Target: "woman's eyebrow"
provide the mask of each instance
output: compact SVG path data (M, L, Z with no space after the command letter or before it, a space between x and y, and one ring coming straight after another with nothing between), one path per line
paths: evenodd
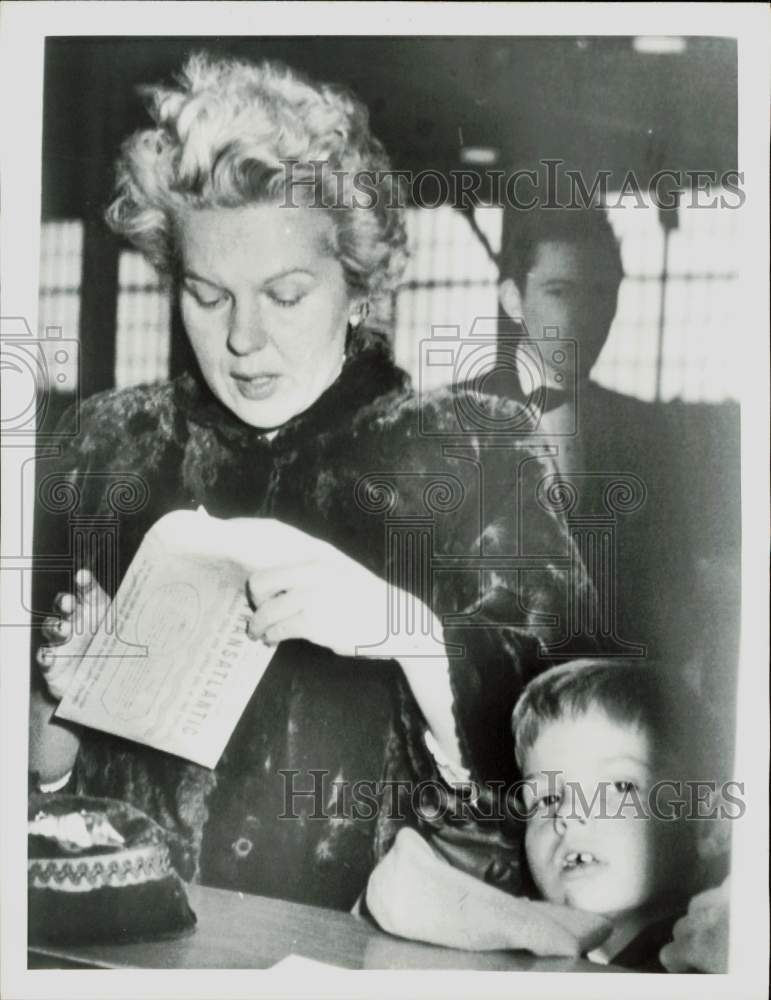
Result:
M294 275L306 275L310 277L315 277L314 272L304 267L293 267L280 272L265 279L264 284L270 284L272 283Z
M287 269L270 276L264 280L263 285L266 286L291 276L300 275L305 275L312 278L316 278L314 272L306 268L298 267ZM224 287L224 284L215 279L204 277L188 267L183 270L183 278L203 283L217 287Z
M199 274L188 268L185 268L182 275L184 279L190 279L199 282L218 287L220 287L218 282L210 278L206 278Z

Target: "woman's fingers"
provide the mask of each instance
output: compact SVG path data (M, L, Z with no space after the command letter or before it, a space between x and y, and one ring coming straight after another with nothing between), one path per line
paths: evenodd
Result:
M77 605L77 614L79 618L79 632L82 636L85 646L90 642L91 638L98 630L111 603L110 599L93 574L88 570L82 569L75 575L75 585Z
M43 673L48 673L54 665L55 659L55 652L47 646L40 646L37 651L36 656L36 660Z
M293 639L309 638L306 634L307 630L306 618L302 611L267 628L262 635L262 640L268 645L277 645L281 642Z
M55 609L65 615L70 615L75 611L76 605L76 597L71 593L65 593L61 592L56 595L54 602Z
M36 659L38 664L49 683L54 679L64 673L72 670L73 666L73 657L69 655L66 649L62 651L46 646L40 646L37 652Z
M58 593L54 601L54 606L61 614L45 618L41 630L45 643L37 650L36 659L49 691L54 698L59 699L63 696L106 613L111 601L90 570L79 570L74 578L74 593Z
M309 580L315 569L315 564L309 563L302 563L278 567L273 567L252 573L247 580L247 593L255 608L259 609L264 603L284 592L290 592L299 588L307 588Z
M61 644L68 641L72 633L72 624L71 619L77 607L77 602L75 597L72 593L58 592L54 600L54 608L61 614L49 616L43 622L41 630L47 642L56 645Z
M51 644L58 645L68 641L72 633L72 624L69 617L49 616L44 620L41 630L46 641Z
M79 661L79 657L72 654L69 646L58 647L42 646L37 651L36 660L49 692L54 699L60 700L64 695L73 677Z
M282 622L298 615L304 609L307 599L307 592L294 589L282 592L261 602L257 610L249 622L247 628L247 633L251 639L255 640L265 637L269 631Z
M79 595L84 597L86 593L91 590L96 583L95 576L87 569L81 569L76 573L75 580L75 585Z

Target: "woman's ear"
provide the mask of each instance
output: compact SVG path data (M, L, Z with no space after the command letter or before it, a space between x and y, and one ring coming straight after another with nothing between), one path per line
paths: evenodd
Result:
M500 305L509 317L514 320L522 320L522 308L521 297L516 285L512 278L506 278L499 283L498 294Z

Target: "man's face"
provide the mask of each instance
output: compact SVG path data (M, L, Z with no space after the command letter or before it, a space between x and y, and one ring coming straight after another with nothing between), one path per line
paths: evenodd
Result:
M575 340L577 344L577 374L580 381L587 379L607 338L616 311L619 280L616 257L610 248L592 240L570 241L551 238L538 244L530 272L518 297L522 316L531 338L541 343L548 387L565 388L560 379L552 378L559 370L551 364L553 351L543 351L544 327L558 328L560 340ZM501 303L510 316L516 308L516 290L510 278L501 285Z

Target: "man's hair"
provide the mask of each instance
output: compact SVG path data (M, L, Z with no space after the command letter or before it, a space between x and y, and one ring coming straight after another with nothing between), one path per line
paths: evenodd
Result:
M569 662L549 669L528 684L514 708L512 723L517 763L523 768L525 755L532 748L545 724L580 716L595 708L600 709L614 722L640 728L650 735L655 765L671 767L676 772L666 776L675 780L716 779L727 762L717 762L712 744L707 712L700 706L699 699L675 668L648 662L631 662L619 659L588 659Z
M554 209L538 208L517 213L505 238L499 257L499 270L501 279L512 278L521 294L525 292L527 277L533 267L538 246L545 241L562 241L572 243L590 242L596 245L607 247L615 261L619 284L624 276L619 243L608 220L605 210L599 207L578 209Z

